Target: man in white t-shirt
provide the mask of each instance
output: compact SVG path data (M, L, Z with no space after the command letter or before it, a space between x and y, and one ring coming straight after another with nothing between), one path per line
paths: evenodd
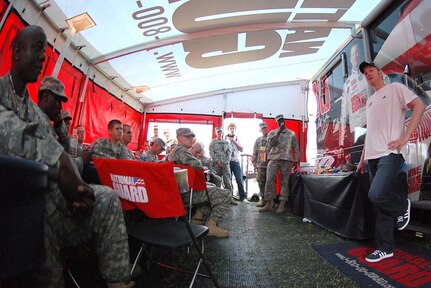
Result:
M396 184L404 159L399 150L409 141L411 135L420 123L425 107L420 98L402 84L398 83L385 84L382 71L373 63L361 62L359 69L375 92L368 100L366 105L367 133L361 158L356 171L365 173L365 161L367 159L371 185L368 196L375 207L376 212L375 227L375 236L376 250L364 259L369 262L376 262L393 256L395 240L394 235L394 227L401 231L408 225L410 218L410 201L406 196L408 191L400 191ZM405 114L408 109L412 110L410 123L405 130Z

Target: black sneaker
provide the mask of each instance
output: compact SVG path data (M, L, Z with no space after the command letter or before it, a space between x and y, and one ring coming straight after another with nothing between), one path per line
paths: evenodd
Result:
M397 217L397 224L396 222L397 228L398 230L402 230L409 224L410 218L410 211L411 203L410 199L407 199L408 202L407 209L404 215L402 215Z
M394 257L393 256L393 252L386 252L382 250L375 250L374 252L368 255L365 259L368 262L378 262L386 258Z

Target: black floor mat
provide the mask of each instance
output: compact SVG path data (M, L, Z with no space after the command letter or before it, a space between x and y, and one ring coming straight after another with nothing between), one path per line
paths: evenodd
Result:
M393 257L382 260L376 263L369 263L365 261L365 257L370 253L374 251L374 247L363 243L345 241L332 244L314 245L313 247L326 261L334 266L340 271L352 279L361 287L431 287L431 258L429 252L415 247L410 247L398 246L395 251Z

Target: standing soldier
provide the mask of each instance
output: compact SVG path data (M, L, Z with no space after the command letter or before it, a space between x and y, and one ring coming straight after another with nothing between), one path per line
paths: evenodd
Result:
M265 206L258 211L261 212L272 211L273 201L276 197L275 182L278 171L280 171L281 181L280 180L281 188L280 198L281 202L277 210L279 214L285 212L285 204L288 198L288 184L292 165L296 166L299 161L299 146L294 132L286 128L284 116L280 114L275 117L275 119L279 127L269 133L267 138L268 142L268 157L267 174L264 197L266 202ZM292 148L294 153L294 157L292 157Z
M256 207L264 207L266 202L264 198L265 185L266 181L267 169L267 153L266 149L267 143L268 128L266 122L261 122L263 123L259 123L260 132L262 133L262 136L258 137L254 143L252 161L254 168L257 172L257 180L259 187L259 193L260 199Z
M223 139L222 130L221 126L215 129L217 137L210 142L209 150L210 156L213 162L214 170L218 176L222 177L225 189L229 190L233 193L233 189L231 181L230 159L231 155L231 147L228 141Z

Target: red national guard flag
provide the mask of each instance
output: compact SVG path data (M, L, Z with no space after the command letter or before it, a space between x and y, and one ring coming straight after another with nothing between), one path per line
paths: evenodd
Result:
M160 163L154 163L137 161L113 159L101 158L95 158L94 162L102 184L112 188L120 199L124 210L139 209L143 211L148 217L157 218L175 217L184 215L184 209L174 173L174 167L172 162Z

